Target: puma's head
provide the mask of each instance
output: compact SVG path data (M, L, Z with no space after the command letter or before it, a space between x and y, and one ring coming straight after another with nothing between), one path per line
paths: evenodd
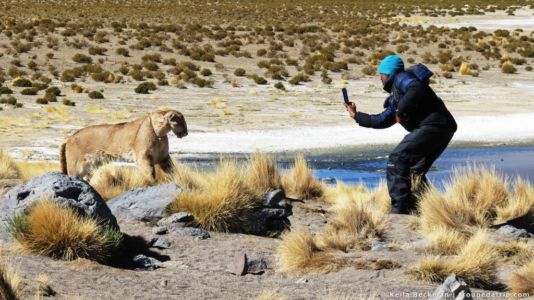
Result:
M160 111L150 114L150 116L154 130L157 136L161 137L166 135L170 130L179 138L185 137L188 133L186 121L181 113L175 110L166 110L164 111Z

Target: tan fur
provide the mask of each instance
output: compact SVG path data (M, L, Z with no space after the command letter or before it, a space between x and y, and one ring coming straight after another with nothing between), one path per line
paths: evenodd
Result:
M171 131L180 139L188 134L186 121L181 113L175 110L164 110L147 114L146 116L126 123L96 125L83 128L67 138L65 142L60 148L60 156L61 168L66 174L87 177L90 168L101 163L104 156L109 156L126 159L134 159L138 165L151 179L155 179L155 166L159 165L163 170L168 170L171 166L167 134Z

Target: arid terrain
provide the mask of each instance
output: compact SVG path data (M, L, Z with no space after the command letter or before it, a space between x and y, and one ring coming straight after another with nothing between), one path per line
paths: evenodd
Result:
M281 1L151 1L129 0L119 4L112 1L4 1L0 2L0 200L13 186L58 168L58 148L67 136L88 125L131 121L159 109L173 108L184 114L190 134L182 139L169 135L171 157L175 159L201 157L208 154L297 153L301 151L382 146L397 143L406 132L399 126L379 131L359 128L343 109L340 88L345 87L360 111L380 113L386 95L376 70L382 58L396 52L408 66L422 62L435 72L430 84L459 122L453 145L534 144L534 8L529 1L502 1L489 5L482 0L466 4L452 0L437 4L406 0L377 3L371 1L313 0ZM427 298L450 272L460 274L474 292L480 292L477 298L502 299L533 291L534 273L532 234L515 238L495 232L494 225L526 216L532 225L534 198L532 183L501 178L491 170L468 170L466 177L458 176L444 191L428 190L415 216L387 215L389 199L382 189L367 191L355 186L327 185L314 179L307 166L289 168L280 175L272 163L256 164L272 182L266 187L247 182L250 171L204 173L180 168L169 178L150 183L131 166L113 165L89 181L106 201L131 189L171 182L185 190L168 209L177 213L180 199L188 204L197 226L211 232L208 239L170 234L155 235L152 223L118 220L121 232L150 240L156 236L170 241L170 249L159 249L162 267L152 271L114 267L91 258L53 258L20 249L22 238L1 243L1 278L11 265L19 276L19 299L44 298L43 286L53 288L57 299L374 299ZM280 188L299 201L293 201L290 234L275 237L247 234L239 230L218 230L217 223L206 225L199 216L207 211L222 216L209 216L224 224L240 217L226 214L219 204L236 197L257 208L259 192ZM238 276L229 272L241 252L267 263L263 274ZM384 243L384 249L370 250L376 242Z

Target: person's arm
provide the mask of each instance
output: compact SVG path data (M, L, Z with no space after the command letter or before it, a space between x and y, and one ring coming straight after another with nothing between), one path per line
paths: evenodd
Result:
M395 112L388 106L382 113L378 114L368 114L361 112L357 112L354 119L360 126L369 128L380 129L388 128L392 126L396 123Z
M396 113L402 120L409 120L413 115L416 111L419 106L419 103L424 96L425 90L423 84L419 80L415 80L409 84L406 89L406 93L401 98L399 101Z

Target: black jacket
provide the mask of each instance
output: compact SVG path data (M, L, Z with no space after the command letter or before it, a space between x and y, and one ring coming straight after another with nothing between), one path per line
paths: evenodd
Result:
M386 98L384 105L385 110L381 114L372 115L360 112L357 112L355 119L358 124L363 127L376 128L386 128L396 124L395 117L396 114L401 117L401 125L410 132L419 127L429 125L441 127L454 132L458 127L453 117L446 107L444 103L434 92L427 82L421 82L415 75L410 72L401 72L396 74L390 75L383 88L391 95Z

